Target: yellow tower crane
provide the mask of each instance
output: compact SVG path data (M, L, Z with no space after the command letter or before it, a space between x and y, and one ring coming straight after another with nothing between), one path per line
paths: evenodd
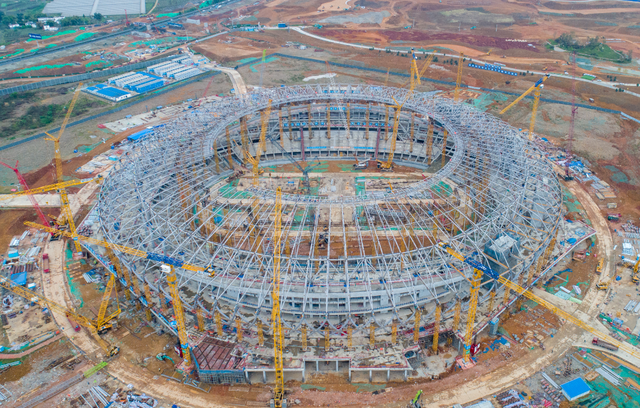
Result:
M529 140L533 140L533 132L535 125L536 117L540 96L541 90L544 86L544 82L549 78L549 74L547 74L541 78L532 86L510 104L501 111L500 114L503 114L513 107L530 93L534 90L534 100L531 117L529 131L528 136Z
M399 126L401 109L409 98L417 85L421 84L420 78L424 73L433 60L433 55L430 55L423 66L422 70L418 70L415 53L412 53L412 58L410 68L411 70L409 84L410 82L410 87L402 103L400 103L394 98L395 105L389 106L395 108L394 123L387 161L385 162L378 160L378 168L383 171L393 171L393 160L396 147L397 135Z
M98 319L92 320L82 315L68 309L32 291L17 284L6 277L0 277L0 287L8 290L28 300L34 301L38 301L41 305L45 305L50 308L71 318L79 324L87 328L104 351L107 357L115 356L119 351L119 347L111 345L98 335L106 330L111 326L100 325ZM103 317L103 323L109 323Z
M265 111L261 113L261 131L255 156L252 156L248 149L249 145L247 141L247 147L245 148L238 146L237 142L233 141L242 151L246 162L250 163L252 167L253 185L257 187L259 184L259 175L262 173L259 168L260 157L266 149L266 136L271 109L272 100L269 100L268 105Z
M453 249L446 243L440 242L439 247L455 258L469 265L474 268L474 275L472 283L472 289L469 307L475 309L477 306L477 297L480 281L483 275L502 284L507 288L512 290L544 307L561 318L566 320L574 324L599 338L616 345L618 348L635 357L640 359L640 351L626 342L619 341L596 329L581 320L566 312L502 276L495 271L476 260L470 257L466 257ZM469 362L469 351L473 334L473 322L468 321L463 356L465 361ZM457 268L453 268L457 271L462 274Z
M283 351L284 343L280 310L280 269L282 245L282 191L279 186L276 191L275 207L274 212L275 219L274 226L274 252L273 259L274 271L273 275L272 308L272 323L274 352L275 370L274 407L279 408L283 407L284 393Z
M454 101L458 101L459 99L460 89L462 78L462 73L464 58L464 54L461 52L459 57L457 74L456 85L454 92Z
M47 132L45 132L48 137L43 140L54 142L55 159L57 183L63 183L63 172L60 145L60 139L63 134L79 95L83 84L80 82L77 87L69 106L65 117L56 138ZM59 223L66 221L72 234L76 236L76 228L66 188L62 187L59 190L61 200L62 212L65 215L58 218ZM74 241L76 252L81 252L81 248L79 244Z
M261 131L259 139L261 148L262 148L262 152L266 151L266 136L271 109L272 100L270 99L268 102L267 108L261 112ZM257 153L256 156L259 160L260 157Z
M186 329L186 324L183 311L182 302L179 296L177 281L177 277L173 265L162 264L161 267L161 271L167 275L167 282L169 286L176 320L178 335L182 352L182 356L184 360L184 363L187 367L191 365L191 355L190 353L188 335Z

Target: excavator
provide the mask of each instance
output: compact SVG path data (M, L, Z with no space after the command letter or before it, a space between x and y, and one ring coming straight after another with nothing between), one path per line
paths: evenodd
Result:
M368 166L368 159L362 160L358 160L357 156L355 155L354 154L355 162L353 168L357 170L366 169Z

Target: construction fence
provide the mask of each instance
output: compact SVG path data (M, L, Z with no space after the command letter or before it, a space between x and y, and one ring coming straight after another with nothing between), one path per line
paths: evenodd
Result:
M162 94L172 91L178 88L221 73L217 71L210 71L181 82L174 86L168 86L142 98L134 100L128 103L107 111L84 118L68 124L66 128L69 128L98 118L104 116L127 109L133 106ZM40 138L45 137L46 133L40 133L0 147L0 151L12 148L23 143L31 141ZM49 133L59 132L60 126L49 130ZM155 64L158 61L154 61Z
M59 77L43 81L1 89L0 90L0 96L9 95L13 93L18 93L46 87L54 86L101 78L107 76L117 75L121 73L143 69L149 66L168 61L174 58L176 54L172 54L172 55L157 59L140 62L120 67L76 75Z

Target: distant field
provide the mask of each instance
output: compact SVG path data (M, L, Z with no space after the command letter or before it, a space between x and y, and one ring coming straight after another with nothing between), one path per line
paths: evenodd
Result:
M44 0L0 0L0 11L4 12L7 15L14 15L18 13L22 13L25 14L30 13L41 12L46 4L47 2Z

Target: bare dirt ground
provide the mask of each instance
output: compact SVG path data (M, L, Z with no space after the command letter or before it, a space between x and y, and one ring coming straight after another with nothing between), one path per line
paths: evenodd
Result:
M622 32L622 28L580 24L576 29L565 23L566 17L536 15L531 4L489 1L441 4L434 0L426 2L356 2L366 6L367 10L388 9L393 15L377 29L370 27L347 30L321 29L316 33L348 41L385 46L394 41L407 41L399 46L444 47L473 56L483 56L490 48L497 47L487 59L539 70L549 63L555 70L563 70L567 55L548 51L541 46L545 40L571 30L581 37L604 33L636 42L638 36ZM520 358L505 358L495 352L480 357L480 364L470 371L453 373L438 381L426 381L419 384L393 384L395 390L378 397L357 393L341 377L315 380L317 384L327 384L331 392L300 390L296 383L287 384L296 390L292 396L302 399L302 406L356 406L375 405L398 407L406 405L407 396L423 388L428 406L446 406L476 399L502 390L555 360L581 332L565 325L554 339L546 339L547 351L517 349ZM242 403L246 400L267 401L270 387L253 386L239 398L231 387L216 387L209 396L156 377L162 365L154 359L143 361L171 341L168 337L146 336L150 331L134 313L122 321L126 325L108 337L123 347L123 354L111 364L110 373L125 383L130 383L155 395L169 399L188 401L185 406L220 406L224 403ZM614 172L603 166L613 165L639 179L637 158L640 135L637 123L621 120L618 116L580 109L577 117L574 150L592 161L598 176L614 185L620 196L620 211L634 218L640 215L640 189L630 183L611 182ZM265 48L323 60L328 59L338 62L357 63L398 72L406 72L408 59L388 54L359 51L281 31L238 34L233 44L203 42L202 49L233 61L250 56L257 56ZM124 138L135 129L114 136L97 130L95 122L69 128L63 147L66 175L72 175L75 169L99 152L108 151L111 142ZM483 7L485 11L504 15L520 13L533 16L537 24L529 26L522 17L509 27L480 26L473 33L467 29L457 33L458 24L451 15L442 18L440 11L460 10L466 7ZM266 64L264 77L265 85L299 84L305 76L325 73L324 64L294 62L283 59ZM597 246L598 256L614 257L611 227L603 218L604 210L576 182L567 186L577 196L598 232ZM291 2L277 0L266 5L257 16L262 21L312 20L317 13L322 1ZM578 100L584 103L592 96L597 106L626 111L639 117L640 105L634 97L581 83L577 85ZM541 134L563 145L568 129L569 107L542 103L540 108L537 128ZM515 77L508 86L503 75L465 68L462 81L468 85L522 92L532 84L536 77ZM51 147L39 141L0 157L25 160L25 167L35 169L47 164L51 158ZM8 211L0 213L0 224L8 226L5 234L0 234L0 244L8 242L7 235L22 233L22 220L35 218L31 211ZM206 80L189 87L155 98L147 106L165 105L196 96L204 90ZM340 81L361 83L385 83L385 75L341 68L336 70ZM637 12L606 3L592 3L564 10L601 18L600 14L615 14L614 10L632 13ZM544 90L545 96L570 101L570 81L554 82L550 80ZM523 102L504 118L519 128L528 126L530 102ZM425 75L435 79L454 81L456 67L439 61ZM595 260L590 259L584 263L574 264L569 285L591 278ZM72 155L72 149L80 144L92 144L91 134L107 138L108 142L83 156ZM52 183L53 169L49 166L27 175L29 182L36 186ZM592 314L604 295L591 291L585 297L582 310ZM519 334L524 329L522 315L516 314L504 324L508 330ZM215 78L209 93L228 92L230 85L225 75ZM280 49L285 41L298 41L325 51ZM99 293L89 286L82 286L81 291L91 309L99 298ZM538 41L538 51L510 44L509 37ZM258 84L260 72L244 66L240 71L248 84ZM97 347L88 336L75 335L81 344L97 352ZM426 83L421 89L450 91L451 87ZM419 21L415 30L399 30L410 23L414 16ZM557 12L556 3L546 3L539 10ZM104 122L121 118L122 112L100 119ZM400 85L404 80L391 76L388 85ZM53 276L50 284L64 286L64 282ZM508 101L491 104L489 109L504 107ZM607 268L601 279L612 275L611 264ZM49 293L66 302L65 293ZM153 345L147 351L141 347L147 340ZM131 111L144 112L145 106L136 106ZM436 29L447 38L431 34ZM59 247L49 251L62 253ZM238 10L245 14L252 9Z

